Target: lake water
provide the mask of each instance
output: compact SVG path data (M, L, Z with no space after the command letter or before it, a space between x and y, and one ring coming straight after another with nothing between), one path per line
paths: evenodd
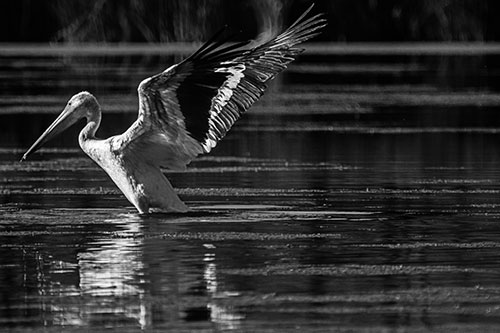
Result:
M308 52L275 81L264 98L247 113L211 154L197 158L185 172L165 172L192 212L139 216L108 178L77 146L78 125L21 164L21 155L54 119L71 95L84 89L94 93L104 109L101 138L123 132L137 116L136 84L181 59L176 55L143 52L40 53L35 49L25 53L0 53L0 330L69 331L109 329L118 332L153 329L176 331L428 331L497 331L500 327L500 53L458 55L410 51L406 54L355 52Z

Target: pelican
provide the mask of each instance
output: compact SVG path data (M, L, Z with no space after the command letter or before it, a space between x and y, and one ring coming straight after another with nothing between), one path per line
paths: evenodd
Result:
M50 140L81 119L86 118L87 122L79 135L79 144L82 150L105 171L129 201L133 204L141 215L154 211L173 212L185 212L189 209L179 198L172 186L160 169L183 170L198 155L210 152L245 111L263 95L267 84L304 50L295 46L316 36L327 23L321 14L307 17L313 6L310 6L291 26L278 36L253 48L248 48L248 42L227 43L230 38L222 37L224 29L220 31L190 56L160 73L145 79L138 86L139 107L137 120L122 134L99 140L95 135L101 121L101 108L97 100L91 93L84 91L73 96L67 103L63 111L21 158L21 162Z

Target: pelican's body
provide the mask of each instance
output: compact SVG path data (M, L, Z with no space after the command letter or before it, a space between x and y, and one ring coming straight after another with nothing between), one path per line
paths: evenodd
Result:
M117 142L117 137L112 137L105 140L101 140L93 138L82 139L81 134L79 142L83 151L103 169L110 177L127 198L136 208L141 213L148 213L153 206L163 211L178 212L183 212L187 211L187 207L179 198L168 180L158 167L147 163L143 163L140 159L134 159L133 156L127 156L121 153L120 146Z
M102 140L95 137L101 118L101 108L95 97L87 92L78 93L69 100L64 110L24 155L23 160L49 140L82 118L87 118L87 124L79 134L79 144L83 151L102 168L140 213L148 213L153 208L170 212L185 212L187 208L160 169L182 170L199 154L208 153L227 132L238 118L263 94L267 83L286 67L302 50L293 46L315 36L325 24L320 15L305 19L312 6L282 34L259 46L249 50L240 49L247 43L237 43L226 47L218 34L188 58L158 74L143 80L138 86L139 102L139 117L124 134Z
M111 137L107 139L98 139L94 136L101 122L101 108L93 95L87 92L81 92L73 97L68 104L72 106L85 105L87 123L79 135L79 144L82 150L108 174L113 181L140 213L148 213L154 207L163 211L176 212L187 212L187 206L181 201L168 180L163 174L158 166L148 163L141 159L140 154L127 154L127 148L130 141L128 136L132 134L130 130L121 135ZM173 170L186 167L174 151L167 152L169 146L162 146L162 153L170 157L172 161L163 165Z

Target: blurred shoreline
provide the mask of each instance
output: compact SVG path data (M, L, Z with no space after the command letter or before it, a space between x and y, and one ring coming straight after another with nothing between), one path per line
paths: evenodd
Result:
M308 43L303 46L308 52L317 55L342 55L346 54L359 55L367 54L372 55L467 55L500 54L500 42L351 42L347 43L331 42L322 42L320 43ZM179 55L188 54L196 50L202 43L174 42L170 43L0 43L0 56L44 56L73 54L80 55L131 55L158 54Z

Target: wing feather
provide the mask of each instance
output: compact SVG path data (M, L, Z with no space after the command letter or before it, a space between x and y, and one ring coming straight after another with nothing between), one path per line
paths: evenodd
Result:
M304 50L294 46L318 35L326 23L321 14L306 18L313 6L311 6L285 31L273 39L252 49L243 49L248 42L227 43L231 37L223 37L225 29L220 30L206 43L186 59L160 73L142 81L138 88L139 100L139 118L124 134L115 138L115 147L124 153L131 152L142 154L146 161L169 168L182 168L200 153L208 153L225 136L227 132L246 110L261 97L268 83Z

